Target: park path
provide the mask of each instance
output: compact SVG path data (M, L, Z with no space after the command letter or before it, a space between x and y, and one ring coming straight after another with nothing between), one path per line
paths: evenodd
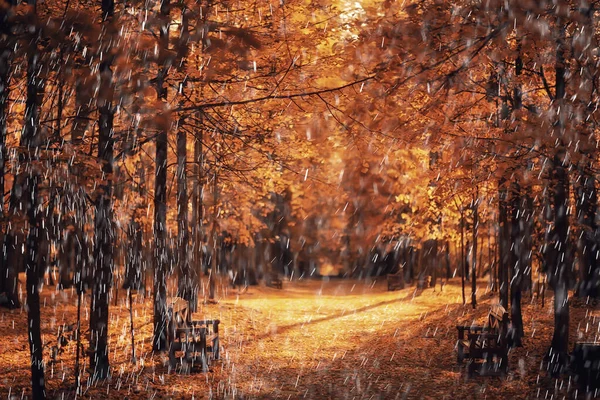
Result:
M304 282L284 285L284 290L257 288L236 298L223 301L223 307L241 308L246 311L247 320L229 321L227 357L222 366L222 373L228 376L228 384L222 388L231 397L254 398L366 399L373 398L478 398L482 395L501 398L512 391L515 398L525 398L530 389L511 377L500 385L490 385L490 378L466 381L463 371L456 363L454 348L456 336L455 324L484 318L492 297L481 292L481 304L475 312L461 305L460 287L455 284L446 285L443 293L430 289L417 293L413 287L394 292L386 292L384 282ZM538 368L539 360L529 358L523 367Z
M134 303L137 362L132 364L127 301L123 293L114 300L110 315L110 338L112 378L104 382L85 383L85 394L80 398L101 399L349 399L503 399L568 398L574 393L567 378L554 382L540 367L552 335L553 321L551 292L543 308L538 300L524 299L525 347L512 351L509 357L510 372L504 379L493 377L476 377L468 380L455 356L456 326L484 320L491 304L496 301L496 294L486 293L485 282L479 288L477 310L462 305L459 280L453 280L444 287L443 293L429 289L417 292L412 287L389 293L384 281L374 282L333 280L329 282L316 281L284 282L282 290L258 286L238 294L236 290L222 289L217 303L201 304L195 318L217 318L221 320L222 361L213 364L211 373L178 374L168 370L165 354L152 354L152 299L139 297ZM0 397L28 398L30 389L25 309L0 311ZM73 292L57 292L50 288L43 291L42 329L46 344L44 356L48 361L59 327L72 326L77 319ZM51 398L68 398L73 388L75 347L73 337L47 368L48 388ZM584 321L587 308L573 300L571 311L571 344L597 329ZM87 298L82 313L84 332L89 314Z

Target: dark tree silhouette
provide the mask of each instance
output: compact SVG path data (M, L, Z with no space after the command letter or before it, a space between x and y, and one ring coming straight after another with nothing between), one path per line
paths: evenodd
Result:
M6 143L6 138L8 130L8 105L9 101L11 65L13 56L13 51L10 39L12 35L11 29L12 27L8 17L12 3L5 3L4 7L0 8L0 196L0 219L4 222L5 216L4 198L5 188L6 160L7 156ZM13 237L4 223L1 231L2 235L0 242L2 245L0 256L0 292L4 292L7 297L7 302L5 305L12 309L20 306L18 295L18 264L8 258L11 241Z
M166 324L167 316L166 302L167 268L168 263L166 234L167 228L166 214L167 190L167 144L168 137L167 126L161 126L156 137L156 152L155 161L156 165L155 178L154 207L154 250L155 254L154 277L154 330L153 349L157 351L167 351L167 328ZM165 54L169 46L169 18L170 4L169 0L162 0L160 6L160 30L159 47ZM167 100L167 90L165 82L169 67L165 62L160 65L156 81L156 88L159 101L164 104Z
M41 179L41 173L35 163L30 163L21 176L23 190L21 200L24 204L24 208L29 224L29 230L25 249L28 328L28 334L31 359L32 396L36 399L46 399L43 354L43 346L41 334L39 284L44 272L44 266L38 250L42 235L42 214L40 208L40 199L39 186ZM30 30L31 34L27 51L27 92L24 127L20 143L24 150L19 157L22 163L39 160L39 149L42 145L42 133L40 127L40 107L44 94L44 82L41 71L42 67L38 46L40 33L37 27L37 12L36 1L31 1Z

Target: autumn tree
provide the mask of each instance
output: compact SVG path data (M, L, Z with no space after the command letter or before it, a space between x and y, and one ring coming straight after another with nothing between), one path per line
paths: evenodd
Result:
M94 372L94 378L103 379L109 376L108 336L109 291L112 285L114 264L113 245L113 212L112 208L113 198L113 181L114 115L115 111L112 96L112 68L113 48L100 46L99 53L103 55L104 60L99 63L99 96L97 100L99 113L98 132L98 158L100 162L104 183L100 185L96 200L95 231L95 247L94 251L95 265L93 276L90 325L91 331L90 343L94 353L90 356L90 365ZM115 37L114 12L114 2L106 0L102 2L102 15L103 31L102 36Z
M166 326L167 316L166 295L167 263L166 238L167 224L166 217L167 195L167 134L168 126L165 120L156 137L156 154L155 159L156 165L154 199L154 251L155 255L154 276L154 332L153 349L160 351L166 351ZM167 62L166 54L169 49L169 27L170 1L162 0L160 4L159 19L159 46L164 62L159 64L156 80L156 90L158 99L163 105L167 100L167 90L164 86L166 75L170 66Z
M11 3L3 1L0 5L0 20L2 28L0 28L0 193L4 196L0 200L0 217L3 221L1 230L2 236L2 253L0 256L0 291L5 292L7 297L7 305L10 307L18 307L20 304L18 297L18 267L8 259L8 247L11 246L10 240L11 236L8 231L8 224L5 223L5 203L4 199L7 158L6 140L8 131L9 117L8 111L10 87L10 79L13 56L13 52L11 48L14 44L13 40L9 40L13 34L11 21L13 12Z
M40 108L44 93L45 82L39 48L41 31L38 25L36 1L30 4L27 14L28 18L27 25L29 34L27 52L27 93L25 111L25 119L20 143L24 150L19 157L19 161L26 166L20 178L23 192L21 197L28 223L28 230L25 254L26 281L28 313L28 334L31 357L32 396L37 399L46 399L43 354L43 346L41 334L39 285L44 270L38 250L42 235L42 214L39 206L41 198L39 186L41 182L40 160L39 151L44 142L40 126Z

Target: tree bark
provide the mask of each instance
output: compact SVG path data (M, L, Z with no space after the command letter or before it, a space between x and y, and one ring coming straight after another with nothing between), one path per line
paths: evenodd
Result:
M194 244L195 248L193 253L195 258L196 268L196 273L198 277L202 276L204 268L204 263L205 257L203 249L204 237L204 226L203 222L204 216L203 198L204 190L204 180L203 145L203 132L201 126L194 141L194 166L195 186L192 199L194 228ZM198 278L198 284L200 283Z
M522 290L521 292L522 278L522 251L523 241L521 223L522 216L521 205L521 191L519 183L515 181L512 185L511 190L512 199L511 204L511 250L510 254L512 273L512 277L510 285L511 295L511 306L510 310L511 316L511 326L509 332L512 346L518 347L522 346L523 328L521 306Z
M209 275L209 300L214 301L216 293L216 275L219 264L218 256L220 252L218 248L219 241L218 240L217 217L218 187L217 174L215 171L214 176L213 199L213 218L211 232L211 246L212 250L211 265L211 269Z
M190 258L188 216L188 204L187 171L186 167L187 163L187 135L183 127L185 120L182 115L179 120L177 136L177 175L178 235L178 295L188 301L190 307L190 311L194 312L197 308L197 281L195 271L190 265ZM185 84L185 81L180 84L179 93L182 97Z
M549 282L555 293L555 303L554 307L555 317L555 327L552 340L551 353L564 361L568 353L569 310L568 297L568 271L570 258L568 236L569 227L567 210L568 204L568 176L561 157L557 155L554 160L553 182L554 186L554 228L551 239L550 247L555 249L549 258L550 265L548 265Z
M580 297L592 297L597 298L600 294L600 273L596 256L598 251L598 229L595 219L597 211L597 194L595 186L595 180L591 170L591 162L584 162L579 168L579 177L575 193L576 197L577 220L582 227L583 231L580 237L580 241L579 282L577 292Z
M13 237L9 233L5 218L4 196L5 190L5 170L7 153L6 148L6 137L7 133L10 74L12 58L13 52L7 39L10 32L10 25L3 12L8 10L0 10L0 24L2 27L0 33L0 196L0 221L2 225L0 229L0 243L2 243L2 254L0 254L0 292L5 292L8 300L6 304L9 308L15 308L20 307L20 303L18 295L18 268L16 263L10 263L8 256L8 247L12 245L9 240ZM6 34L5 38L1 37ZM6 6L10 6L9 2Z
M478 192L477 190L474 196L472 204L473 220L472 239L473 243L472 256L472 269L471 274L472 284L471 291L472 289L471 298L471 304L474 310L477 304L476 297L476 284L477 272L476 274L477 266L477 250L478 228L479 221L478 208Z
M550 247L554 249L554 257L549 257L551 264L548 265L549 282L554 291L554 316L555 320L553 336L549 354L551 370L554 375L561 373L568 361L569 315L568 290L568 272L571 256L568 239L569 225L568 217L569 189L568 175L565 167L566 153L563 146L559 146L556 151L553 162L552 184L554 191L554 228L552 232ZM556 75L556 88L555 103L559 110L555 128L560 139L564 136L567 114L564 109L565 85L565 76L566 72L564 54L566 46L565 42L566 30L563 22L557 17L558 35L555 69Z
M113 189L112 184L114 136L113 126L114 112L110 98L105 98L99 105L99 115L98 158L102 164L102 170L104 181L99 187L99 191L95 206L95 242L94 257L96 265L94 269L91 302L91 347L94 352L91 356L90 366L94 372L94 377L98 379L105 379L109 374L108 343L108 328L109 292L112 285L114 260L113 253L113 222L112 197ZM101 83L105 88L110 87L112 77L110 61L104 61L100 67Z
M465 289L466 265L465 261L464 248L464 213L461 209L460 218L460 250L461 258L460 256L461 262L461 281L462 295L463 305L466 305Z
M26 269L26 280L28 327L28 335L31 360L32 398L37 399L46 399L43 354L43 344L41 334L39 286L43 271L38 253L38 246L41 239L41 229L42 215L40 211L39 191L40 173L35 165L30 164L25 169L24 174L22 199L29 224L29 229L25 251ZM28 51L27 80L27 96L25 110L25 120L23 132L21 138L21 145L27 153L20 155L20 160L23 166L29 161L35 162L38 157L38 149L41 145L41 139L39 122L40 118L40 107L44 93L44 82L41 77L38 46L39 34L34 25ZM33 0L32 13L36 16L36 4Z
M510 261L510 238L508 216L506 179L502 177L499 182L499 230L498 234L499 248L499 262L498 267L500 303L504 308L508 310L509 302L509 285L508 268Z
M522 281L521 290L531 291L532 287L532 268L533 240L532 236L534 227L534 200L530 194L530 190L526 189L523 196L524 212L522 217L523 241L521 256L523 266L522 269Z
M494 271L495 265L495 261L493 252L492 237L493 236L492 229L492 224L489 225L488 232L488 249L489 277L488 275L489 281L489 287L492 292L496 291L495 286L495 282L494 278L495 274ZM491 215L490 221L493 221L493 217Z
M158 351L167 351L167 307L166 303L167 269L168 259L166 238L167 162L167 126L163 126L157 135L156 142L156 150L155 163L156 161L154 204L154 258L155 262L154 269L154 319L153 350ZM160 10L161 23L160 28L160 48L167 50L169 43L169 12L170 4L169 0L162 0ZM161 102L166 103L167 99L167 90L164 83L168 69L168 65L160 65L156 81L158 98Z
M448 282L452 277L451 267L450 256L450 242L446 239L444 250L444 255L446 266L446 278Z
M126 254L126 262L125 281L122 288L138 291L142 289L142 281L143 243L143 233L142 228L136 218L137 218L135 214L131 219L128 228L128 233L127 237L129 245Z
M89 126L89 117L92 111L90 105L90 99L86 95L88 83L87 80L87 76L92 74L86 67L82 67L84 73L82 73L83 77L78 78L76 82L76 92L75 94L76 108L71 129L71 141L73 145L78 145L82 143L85 133Z
M75 238L74 240L75 230L71 231L67 226L67 232L63 233L62 244L60 247L58 259L59 279L58 286L63 290L71 287L74 283L71 274L74 274L75 260L74 261L75 243Z
M485 273L483 259L484 253L483 248L484 250L484 238L482 234L479 240L479 247L478 251L479 255L478 268L478 272L477 274L478 278L483 278L483 277Z
M39 202L39 175L33 171L27 179L24 189L24 193L29 199L27 207L27 212L29 223L29 233L27 238L26 253L26 277L28 320L28 332L31 361L32 395L34 399L45 399L45 380L43 356L43 344L41 334L40 311L40 302L39 291L40 279L43 274L43 270L37 256L38 244L41 237L41 223L40 214L38 210Z
M99 115L98 128L98 148L97 159L101 163L102 179L96 195L94 229L95 236L94 259L95 264L92 273L90 316L90 367L93 372L92 379L104 379L109 376L110 368L108 353L109 295L113 282L114 255L113 251L113 212L112 208L113 196L113 166L114 132L113 128L114 112L112 101L112 58L110 54L110 48L101 47L101 51L106 53L99 67L99 74L100 96L97 102ZM113 28L114 2L102 0L102 8L103 34L113 36Z

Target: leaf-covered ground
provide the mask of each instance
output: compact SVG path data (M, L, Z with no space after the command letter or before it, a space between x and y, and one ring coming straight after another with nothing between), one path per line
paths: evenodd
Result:
M456 325L484 319L496 295L487 292L484 283L479 288L477 310L462 305L459 280L453 280L442 289L418 291L413 287L387 293L384 281L333 281L284 282L283 290L253 286L247 291L221 290L218 303L202 305L195 318L220 318L221 324L222 361L213 364L209 373L193 372L188 375L170 372L165 364L166 356L151 353L152 314L151 299L136 298L134 302L137 363L131 363L131 344L126 294L121 289L111 311L110 337L112 377L106 382L90 382L88 373L83 373L83 398L147 399L221 398L232 399L400 399L404 398L429 399L485 399L568 398L577 396L572 378L550 379L544 369L543 357L551 338L553 326L552 294L548 291L544 308L539 299L524 298L525 346L510 352L510 373L505 377L468 377L463 366L457 364L455 351ZM76 296L70 291L57 293L54 287L45 287L43 291L42 324L47 365L47 388L52 399L73 398L75 345L70 329L76 322ZM0 398L30 396L26 310L0 310ZM600 340L600 317L591 316L592 307L576 299L571 308L571 340ZM86 307L82 311L84 334L87 330L89 312ZM58 346L58 333L66 326L62 345Z

